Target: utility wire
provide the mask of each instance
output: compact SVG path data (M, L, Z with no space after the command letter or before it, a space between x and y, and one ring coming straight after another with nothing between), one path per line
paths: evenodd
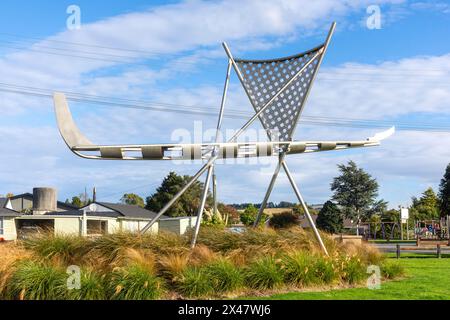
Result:
M148 64L139 63L135 63L129 59L148 60L148 55L161 56L167 58L176 54L166 54L147 51L122 49L117 48L77 43L72 43L64 41L50 40L43 39L42 41L48 41L66 44L99 48L110 50L132 52L136 54L140 54L140 56L121 55L106 53L88 51L76 49L46 46L41 44L32 43L30 47L23 47L15 45L21 41L12 41L0 39L0 41L8 44L0 44L0 47L4 47L24 51L28 51L46 54L63 56L84 59L124 64L144 65L148 67ZM423 83L429 77L434 77L445 76L450 71L439 69L428 69L425 71L437 72L440 74L427 74L422 70L408 69L393 73L388 70L384 70L388 74L371 74L377 70L369 68L358 66L345 67L345 70L336 70L333 72L327 71L320 73L320 79L327 81L352 81L377 82L376 80L383 82L387 79L393 82L410 83ZM323 78L322 75L330 75L334 76L345 75L369 76L369 79L341 78ZM173 60L169 63L178 64L196 65L194 56L181 60ZM417 76L416 81L401 79L396 78L406 76ZM44 49L69 52L65 53L41 50L38 49ZM104 56L113 58L126 59L126 60L105 59ZM360 70L364 72L352 72L352 70ZM424 81L417 81L417 78L424 79ZM441 80L437 84L443 84ZM382 79L372 79L373 77L378 78ZM141 55L146 53L146 57ZM389 78L394 76L394 80ZM87 54L88 56L78 54ZM194 59L191 61L188 59Z
M217 116L216 110L206 110L214 107L200 106L190 106L147 101L143 101L127 99L102 97L72 92L66 92L68 100L85 103L86 102L105 106L152 111L169 112L193 115ZM446 124L441 125L421 123L420 125L397 121L361 119L337 118L317 116L303 116L299 122L306 125L314 125L340 127L367 128L383 128L396 125L399 130L420 131L446 132L450 132L450 127ZM44 98L53 98L53 92L47 89L19 86L10 84L0 83L0 91ZM224 117L235 119L245 119L251 117L250 113L240 110L229 108Z

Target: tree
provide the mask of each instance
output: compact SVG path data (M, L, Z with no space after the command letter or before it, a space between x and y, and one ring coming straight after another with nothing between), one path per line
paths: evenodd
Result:
M372 220L370 218L375 215L379 217L381 217L388 209L388 202L382 199L379 200L374 202L374 203L371 208L367 211L365 218L368 220Z
M340 233L343 229L344 225L343 224L343 216L337 205L330 201L327 201L322 208L319 213L316 222L318 228L324 231L331 233Z
M253 226L256 220L259 210L253 205L249 205L240 215L240 219L243 224L247 226ZM268 217L266 214L263 214L260 221L260 224L264 224Z
M146 202L146 209L158 212L186 185L191 178L190 176L182 176L178 175L174 172L170 172L168 176L163 181L161 185L152 196L147 197ZM171 207L165 214L172 217L185 216L193 216L197 214L198 207L200 206L200 200L204 185L203 183L196 181ZM210 193L208 193L207 203L208 207L212 205L212 197Z
M357 166L353 161L349 161L347 165L338 165L341 175L335 178L334 179L331 185L331 189L334 193L333 198L342 208L345 217L357 221L357 225L361 221L362 217L370 215L370 210L375 202L375 199L378 195L378 182L362 169L357 167Z
M441 180L439 188L439 192L440 206L439 206L441 218L445 216L450 215L450 164L448 164L446 170L442 179Z
M78 208L80 208L84 205L83 204L80 198L81 197L76 196L72 197L71 205L72 204L74 206Z
M133 205L138 206L143 208L145 206L144 201L140 196L132 193L128 194L124 194L122 198L121 197L121 202L124 204Z
M411 218L418 220L430 220L439 218L439 200L434 190L430 187L422 193L422 196L418 199L414 197L412 199L412 205L410 209L410 214Z

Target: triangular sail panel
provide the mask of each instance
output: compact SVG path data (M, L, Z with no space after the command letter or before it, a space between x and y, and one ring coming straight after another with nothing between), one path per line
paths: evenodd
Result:
M323 45L295 56L272 60L250 60L236 59L235 62L243 78L242 82L257 113L259 111L278 94L279 94L264 110L259 117L263 126L267 131L271 141L291 141L295 129L310 87L322 56L324 52Z

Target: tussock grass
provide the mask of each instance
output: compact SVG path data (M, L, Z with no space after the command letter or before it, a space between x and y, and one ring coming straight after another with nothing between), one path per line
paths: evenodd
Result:
M136 263L125 267L119 267L114 270L109 280L109 295L111 299L122 300L152 300L159 299L163 294L163 282L145 266Z
M363 264L358 256L354 256L348 257L348 256L343 259L341 264L342 268L341 275L342 273L342 279L346 282L350 284L357 284L361 282L367 278L367 270L366 265Z
M312 255L304 251L294 251L285 255L282 259L283 265L283 269L284 277L286 282L304 286L318 282L317 276L316 276L314 268L316 263L316 258Z
M107 293L105 288L107 284L105 277L96 273L94 270L85 269L81 271L81 285L80 289L68 290L68 300L107 300Z
M214 292L213 284L208 273L203 267L189 266L182 272L181 276L177 282L175 287L178 292L185 296L189 298L196 297L204 297Z
M283 282L283 274L281 270L279 261L274 258L270 256L259 258L250 263L246 270L245 275L245 282L250 288L263 290L266 289L272 289L280 286Z
M209 263L217 259L218 258L218 254L216 253L208 247L204 245L200 244L201 245L198 245L191 251L189 256L189 260L192 265L204 265Z
M206 266L206 271L212 281L213 285L215 291L221 293L226 293L235 291L242 288L244 283L244 279L243 274L240 269L235 266L232 262L224 258L220 258Z
M54 259L64 263L71 264L77 263L85 255L89 249L87 245L88 241L87 239L81 237L68 235L55 235L52 233L43 233L35 236L24 241L23 242L24 247L29 250L34 252L38 256L46 260L50 260Z
M18 265L11 277L6 289L6 298L10 299L29 300L62 300L67 298L67 275L63 270L44 263L31 260L23 260Z
M157 262L159 266L160 272L169 282L176 282L182 275L184 271L187 267L189 263L189 258L187 254L175 255L177 254L170 254L159 257Z
M383 277L387 279L394 279L405 275L405 270L404 266L399 263L398 261L387 260L382 263L381 268L381 272Z
M32 253L24 249L23 246L14 244L0 244L0 299L6 295L5 289L13 274L15 266L24 260L33 259Z

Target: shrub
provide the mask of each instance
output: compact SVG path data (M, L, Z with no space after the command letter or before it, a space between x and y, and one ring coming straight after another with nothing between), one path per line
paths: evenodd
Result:
M206 267L206 270L213 283L214 290L218 292L229 292L234 291L242 287L243 283L243 276L240 270L231 262L227 260L222 258L215 261L210 264Z
M387 279L393 279L404 275L405 273L404 267L399 263L397 261L387 260L382 263L381 268L381 272L383 277Z
M68 298L71 300L105 300L107 297L105 288L106 284L103 277L90 270L82 270L81 275L81 287L78 291L78 289L68 290Z
M6 297L10 299L31 300L62 300L66 298L67 292L67 275L63 270L41 263L30 260L24 260L18 264L12 276L8 281Z
M243 224L247 226L253 226L256 220L259 210L255 207L253 205L249 205L240 215L240 219ZM262 225L264 224L268 217L267 215L263 213L260 220L259 224Z
M283 283L283 276L279 266L274 258L270 256L265 256L267 257L260 258L252 262L247 268L245 274L245 280L247 285L252 288L257 289L271 289L276 287Z
M205 268L195 267L187 267L183 272L179 280L176 285L177 290L182 294L188 297L200 297L205 296L213 292L214 289L210 277Z
M285 211L278 214L275 214L270 218L269 223L270 226L276 229L289 228L300 224L299 216L289 211Z
M118 300L154 300L160 298L163 293L163 289L162 282L146 268L138 264L134 264L120 268L116 268L113 272L110 281L110 298Z

